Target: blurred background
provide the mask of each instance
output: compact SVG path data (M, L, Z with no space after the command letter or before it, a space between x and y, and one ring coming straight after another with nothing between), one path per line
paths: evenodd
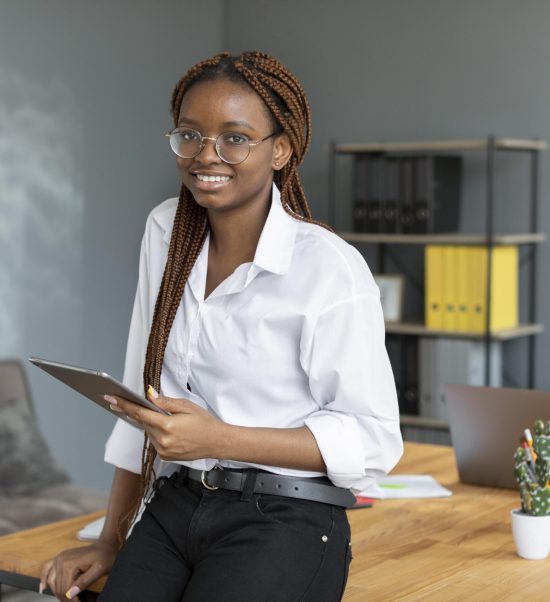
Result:
M492 135L550 140L550 4L534 0L339 0L156 0L97 0L93 3L80 0L0 0L0 357L42 357L104 370L119 378L122 374L127 333L136 284L139 247L147 213L159 202L178 193L179 185L173 155L163 135L171 126L168 108L174 83L195 62L223 50L259 49L278 56L303 82L313 110L313 142L302 169L302 178L315 218L328 220L330 141L347 142L481 138ZM108 489L112 470L103 463L103 448L113 424L111 417L29 364L28 371L40 427L54 455L77 484ZM526 193L516 185L524 167L508 169L501 191L506 200L496 222L505 229L525 219ZM537 299L540 323L549 324L548 244L539 247ZM475 184L476 166L465 164L474 181L462 204L461 226L475 228L479 224L481 183ZM545 360L550 354L550 337L544 333L536 338L535 387L550 389L550 376ZM541 154L539 232L549 231L550 215L547 193L550 174L548 153ZM517 381L522 381L523 342L507 352L518 366Z

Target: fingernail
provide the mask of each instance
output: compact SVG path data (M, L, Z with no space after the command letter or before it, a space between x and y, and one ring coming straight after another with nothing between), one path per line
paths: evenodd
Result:
M117 406L111 404L110 407L111 410L117 412L121 413L122 411L122 409Z
M117 405L117 400L113 397L109 395L105 394L104 396L104 400L113 405Z
M71 599L80 593L81 590L77 585L73 586L66 592L65 596L69 599Z
M148 396L154 399L157 399L159 396L158 392L150 385L149 384L147 391Z
M39 584L38 593L42 595L45 588L44 584L41 581Z

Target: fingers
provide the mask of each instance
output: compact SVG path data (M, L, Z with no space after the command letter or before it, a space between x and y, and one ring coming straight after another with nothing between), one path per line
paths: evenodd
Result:
M61 554L55 558L54 562L55 580L55 589L51 588L56 596L60 599L66 598L66 593L80 571L78 564L74 561L67 559Z
M190 409L190 404L193 404L189 400L183 399L176 399L162 396L158 395L157 397L151 397L150 399L155 405L171 414L183 413L187 413Z
M65 599L74 599L81 591L86 589L102 576L105 574L105 568L102 563L95 561L88 570L81 574L72 584L65 593Z
M53 560L46 562L43 566L41 573L39 587L39 593L42 594L45 589L48 585L49 588L48 580L50 572L53 566Z

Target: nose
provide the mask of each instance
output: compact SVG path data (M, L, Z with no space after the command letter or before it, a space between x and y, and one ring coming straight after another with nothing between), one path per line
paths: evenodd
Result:
M219 163L221 160L217 152L216 147L216 139L209 137L203 137L202 144L202 148L200 152L195 156L195 160L205 163Z

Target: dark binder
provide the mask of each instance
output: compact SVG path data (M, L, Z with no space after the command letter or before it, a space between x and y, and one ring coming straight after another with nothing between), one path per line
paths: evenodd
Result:
M399 185L400 217L401 233L410 233L414 232L415 220L414 189L414 180L413 176L415 159L411 157L401 157L399 160Z
M419 411L419 387L418 340L416 337L412 337L387 334L386 339L386 347L394 375L400 411L401 414L418 415Z
M397 233L399 230L400 212L399 201L399 160L394 157L383 157L380 163L380 177L382 184L380 193L381 207L381 226L380 231L386 233Z
M360 154L355 156L354 167L354 186L353 223L354 231L359 232L363 232L376 233L380 232L380 226L382 218L381 211L381 168L380 164L381 160L377 155L369 154Z
M454 232L458 231L461 183L462 161L460 157L452 156L412 156L402 158L402 167L400 171L401 232L411 234L422 234L431 233Z

